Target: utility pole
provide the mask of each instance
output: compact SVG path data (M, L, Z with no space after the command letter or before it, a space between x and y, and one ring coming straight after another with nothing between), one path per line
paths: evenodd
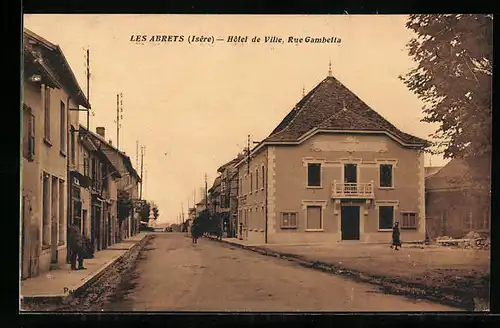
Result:
M86 68L87 88L87 99L90 104L90 51L88 48L86 51ZM87 131L89 131L90 127L90 109L87 109Z
M247 172L249 175L250 171L250 135L248 135L247 138Z
M141 176L140 195L140 200L142 200L143 181L143 169L144 151L144 146L141 146Z
M136 141L136 168L140 167L139 166L139 144L137 139Z
M123 95L124 94L121 93L117 94L117 114L115 124L116 122L117 128L117 144L116 148L119 149L119 140L121 124L120 125L120 120L123 119Z
M205 208L208 209L208 196L207 181L207 175L205 172Z

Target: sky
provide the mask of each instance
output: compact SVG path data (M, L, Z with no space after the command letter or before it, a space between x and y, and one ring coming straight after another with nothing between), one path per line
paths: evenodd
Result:
M405 28L406 15L289 15L285 16L257 15L82 15L72 14L58 15L24 15L24 26L49 41L61 47L82 89L86 92L85 49L90 49L90 101L94 114L90 119L91 131L100 126L106 127L106 138L116 145L116 94L123 93L123 109L119 143L120 149L130 156L135 167L140 173L140 161L136 145L145 146L143 197L158 204L160 214L158 222L177 222L182 211L187 219L187 207L201 200L205 173L210 187L217 174L217 168L234 158L246 145L248 133L254 142L266 138L298 101L327 76L330 62L333 75L367 104L404 132L427 139L439 126L421 122L423 103L397 78L416 65L408 55L405 46L412 36L412 32ZM304 38L309 37L341 40L336 43L287 43L289 37ZM425 155L425 166L440 166L448 162L440 156ZM151 35L178 36L175 42L150 42ZM283 43L264 43L265 36L283 38ZM247 42L227 42L230 36L247 37ZM193 36L212 38L209 42L191 42ZM135 41L137 35L146 35L146 42ZM80 114L80 122L86 125L86 115ZM254 37L261 38L260 42L251 42Z

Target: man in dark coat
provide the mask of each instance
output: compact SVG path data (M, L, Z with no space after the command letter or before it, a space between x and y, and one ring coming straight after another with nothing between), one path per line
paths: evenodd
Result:
M83 237L81 234L78 226L74 224L69 228L68 235L68 243L70 250L70 254L71 270L82 270L87 269L83 266L84 256ZM77 258L78 256L78 269L76 266Z
M399 224L398 222L395 222L395 224L393 228L392 237L392 242L391 249L394 245L395 250L399 250L398 247L401 247L400 235Z

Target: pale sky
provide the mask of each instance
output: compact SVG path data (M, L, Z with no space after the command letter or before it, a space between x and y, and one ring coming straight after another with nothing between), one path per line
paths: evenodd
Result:
M183 205L186 218L188 202L192 207L195 189L197 202L201 199L200 188L204 186L204 173L208 175L209 188L217 174L217 168L235 157L246 144L247 134L255 141L265 138L302 97L303 88L308 92L328 75L328 64L331 59L333 75L371 107L404 132L426 139L438 126L420 122L422 104L398 78L416 64L408 57L405 45L412 35L405 27L406 15L245 16L241 15L72 15L24 15L24 25L36 34L61 47L82 88L86 92L85 48L90 48L90 102L95 114L90 121L91 131L98 126L106 126L106 137L116 145L116 94L122 92L124 113L120 133L120 150L125 151L136 165L136 140L146 147L144 197L158 203L161 222L176 222ZM238 44L223 42L189 44L187 38L192 35L226 39L230 36L248 36L248 42ZM184 42L131 42L131 35L145 35L149 38L153 35L184 35ZM302 37L338 37L341 43L286 43L289 36ZM448 162L441 157L426 155L425 165L440 166ZM285 44L264 43L265 35L284 38ZM253 36L261 37L261 43L251 43ZM80 114L81 123L86 125L86 114Z

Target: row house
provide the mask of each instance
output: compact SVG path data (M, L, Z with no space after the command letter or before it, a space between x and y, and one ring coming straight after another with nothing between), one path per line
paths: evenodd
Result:
M21 277L24 279L35 276L66 263L67 255L68 202L68 190L71 186L68 167L76 163L75 142L71 135L69 126L78 124L80 106L89 109L90 105L78 83L60 47L48 41L29 30L24 28L23 35L22 102L22 152L21 175L21 218L20 222L21 242Z
M491 159L488 155L480 158L460 159L453 159L441 168L432 170L425 180L426 212L426 222L428 237L434 239L440 236L447 236L457 238L461 238L469 232L474 231L483 235L489 235L491 224Z
M297 104L269 135L252 149L246 157L237 163L239 184L238 203L238 237L256 243L336 242L350 240L366 242L387 242L391 240L392 227L397 220L400 224L402 241L425 240L424 148L428 146L427 141L403 132L394 126L367 105L334 77L329 75L300 100Z
M237 222L238 196L238 171L235 166L236 163L241 160L243 155L241 153L238 157L220 167L217 171L220 175L220 198L219 213L221 213L223 224L225 228L227 236L231 238L236 237L238 225Z
M100 234L102 241L97 244L105 247L111 243L119 242L139 232L140 225L139 210L141 202L138 195L139 183L141 179L132 165L130 157L123 152L114 147L111 141L105 141L105 127L98 127L95 133L86 130L86 128L80 125L80 131L87 134L94 144L98 147L98 152L104 160L103 170L97 169L99 179L95 179L96 183L104 192L100 194L94 194L91 216L96 218L96 229L104 228ZM119 212L120 202L129 202L131 205L131 211L124 217L120 217ZM86 163L92 163L90 158Z
M74 184L71 191L72 219L75 224L79 225L82 233L90 239L95 251L105 249L109 246L117 242L116 234L117 228L117 183L122 176L106 154L101 150L109 143L84 127L78 126L80 160L77 170L72 171ZM97 128L98 133L105 128Z

